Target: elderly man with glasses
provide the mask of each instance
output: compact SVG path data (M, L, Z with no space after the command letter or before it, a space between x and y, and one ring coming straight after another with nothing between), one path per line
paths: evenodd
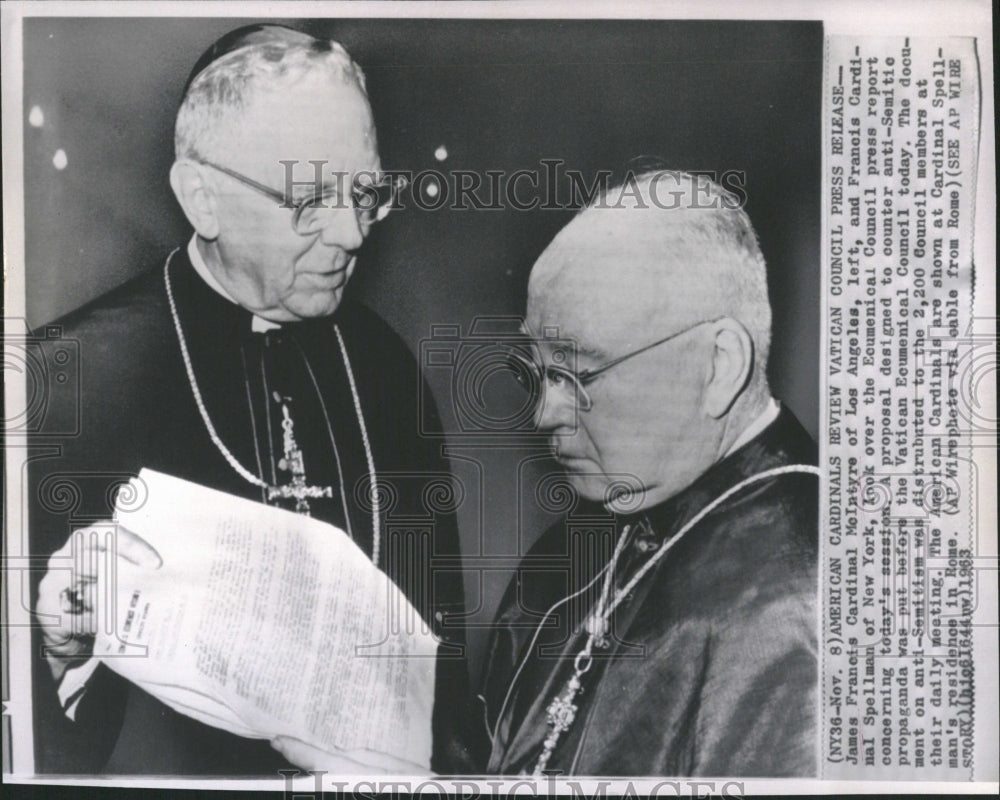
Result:
M649 172L604 193L560 232L530 273L525 331L531 342L512 349L513 367L537 401L536 421L582 503L571 519L545 532L522 563L499 610L488 656L482 697L492 748L487 771L508 774L719 776L806 776L815 774L818 489L815 444L786 407L771 398L766 372L771 320L764 261L751 223L735 197L706 179L680 172ZM590 549L575 539L597 528L606 536Z
M461 771L467 751L458 727L470 718L462 626L463 592L460 573L434 569L430 559L459 555L454 513L443 512L397 536L429 536L428 540L390 541L389 512L427 520L423 498L430 481L448 480L447 467L432 440L418 434L419 378L415 361L402 341L373 312L342 297L363 241L392 205L395 185L384 179L363 73L339 44L279 26L261 25L236 30L216 42L193 68L177 115L171 187L195 233L187 244L166 255L160 266L58 322L65 336L80 340L83 408L80 435L60 440L58 456L35 461L32 478L43 501L33 510L34 552L54 554L36 597L45 665L36 671L37 763L41 772L270 775L289 764L266 743L238 737L174 712L92 659L93 640L83 615L96 603L86 566L68 587L68 565L88 563L66 538L65 507L44 502L45 481L56 473L76 476L85 490L89 474L124 480L145 467L325 521L343 529L402 589L440 638L432 766L437 771ZM82 498L81 513L95 520L111 516L105 490ZM119 557L143 559L142 542L119 529ZM405 475L387 496L372 487ZM49 420L73 410L52 408Z

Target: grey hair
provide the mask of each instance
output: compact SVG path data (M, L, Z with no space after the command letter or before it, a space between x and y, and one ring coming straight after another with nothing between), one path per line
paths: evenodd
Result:
M250 44L230 52L213 62L191 82L181 104L175 123L175 158L218 159L220 150L231 137L241 113L259 94L285 88L311 70L326 70L332 78L354 86L367 97L364 73L341 45L333 40L313 40L309 41L272 41Z
M751 389L762 390L767 388L766 370L771 340L772 315L768 294L766 265L755 230L743 206L742 199L706 176L676 170L648 169L637 174L629 172L624 179L605 188L580 213L596 208L621 207L627 197L629 206L659 208L655 223L689 266L685 272L683 292L691 298L689 305L697 310L734 318L746 328L753 342L755 352Z

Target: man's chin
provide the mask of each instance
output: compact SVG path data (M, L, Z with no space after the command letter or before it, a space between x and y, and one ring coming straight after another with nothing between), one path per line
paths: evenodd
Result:
M598 472L588 472L584 469L576 470L564 466L566 479L580 497L586 500L600 503L604 503L609 491L608 477Z
M298 320L302 320L329 316L335 313L343 299L343 285L335 289L320 291L311 291L308 295L302 294L289 296L282 304L284 308Z
M615 513L631 513L647 505L646 490L636 476L623 474L610 476L596 471L575 470L564 465L566 478L577 494L585 500L601 504Z

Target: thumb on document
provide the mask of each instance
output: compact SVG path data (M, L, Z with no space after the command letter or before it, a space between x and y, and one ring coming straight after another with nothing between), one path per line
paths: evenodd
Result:
M163 563L161 556L149 543L136 534L119 524L116 528L116 549L117 555L124 558L137 566L157 569L161 567Z
M334 774L351 774L364 775L373 773L414 776L433 776L429 769L386 754L361 749L348 751L336 750L332 752L320 749L290 736L278 736L271 741L272 746L291 763L301 769L313 771L321 770Z

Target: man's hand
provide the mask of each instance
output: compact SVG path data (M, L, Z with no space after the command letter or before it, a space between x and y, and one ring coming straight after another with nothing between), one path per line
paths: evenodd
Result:
M419 776L430 776L434 774L427 768L385 754L362 749L358 750L327 752L289 736L278 736L271 742L272 746L290 762L301 769L309 771L323 771L334 774L347 775L362 775L377 774Z
M96 600L98 576L105 567L107 560L114 554L136 565L157 568L162 565L162 559L156 551L140 537L111 521L105 521L74 531L62 548L49 558L48 569L39 586L39 595L35 613L41 628L46 659L54 678L58 683L73 661L82 661L92 653L99 612L106 613L106 609L98 609Z

